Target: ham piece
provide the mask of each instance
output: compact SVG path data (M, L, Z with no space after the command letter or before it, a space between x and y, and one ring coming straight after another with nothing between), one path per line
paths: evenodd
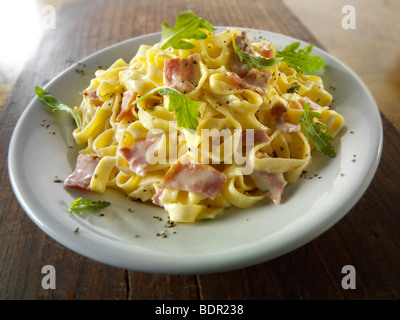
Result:
M123 147L119 148L119 152L122 157L127 161L131 168L137 175L142 176L146 176L148 170L150 165L147 159L147 152L154 152L158 146L159 142L159 135L151 135L146 138L140 138L135 141L131 148Z
M164 64L163 78L165 86L173 88L185 94L193 90L198 81L199 73L198 64L200 56L196 53L184 59L176 58L167 59Z
M125 91L123 94L122 98L121 107L120 113L118 115L116 119L117 121L121 121L123 118L129 114L132 114L132 109L130 105L136 98L137 94L133 94L129 91Z
M176 164L172 165L157 188L158 189L156 194L152 199L155 204L160 204L160 197L164 189L175 189L179 190L199 193L209 198L214 199L221 190L226 181L226 176L222 173L219 172L210 166L197 163L197 162L190 161L187 163L176 162Z
M281 122L285 121L287 111L289 110L288 106L281 102L279 102L273 106L270 111L270 113L277 121Z
M285 187L287 183L284 179L283 174L270 173L263 171L255 170L250 176L254 182L257 188L264 192L268 193L267 194L275 204L281 204L281 196Z
M261 71L256 68L249 68L245 62L240 60L240 58L234 50L232 57L231 66L232 72L228 72L228 76L237 83L239 87L256 91L260 93L264 93L272 76L270 72ZM234 37L237 48L246 53L252 55L256 54L252 47L250 39L249 39L246 31L244 30L241 34Z
M75 170L67 177L64 183L65 186L73 188L75 187L85 189L89 189L90 183L94 172L97 165L99 161L99 158L86 154L82 154L78 156Z
M268 59L273 58L272 42L266 41L266 40L262 42L260 48L263 56Z
M85 90L83 93L84 97L88 100L88 102L93 104L97 106L98 106L102 105L103 101L101 100L97 94L97 89L94 89L90 90Z
M232 79L240 88L252 90L260 93L264 93L270 80L271 76L270 72L262 72L255 68L253 68L243 77L241 77L237 74L233 72L227 72L228 77Z
M247 144L247 140L250 136L250 140L254 146L260 143L268 142L270 138L269 137L265 130L259 129L248 129L243 133L242 134L242 145L246 145Z
M277 129L284 132L296 132L300 131L301 127L300 124L296 124L289 122L286 120L287 116L287 112L290 108L284 104L285 103L279 102L271 108L270 113L276 120L275 127Z

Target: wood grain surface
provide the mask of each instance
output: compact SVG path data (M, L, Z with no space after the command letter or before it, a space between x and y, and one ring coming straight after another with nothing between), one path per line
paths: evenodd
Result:
M216 1L158 1L154 0L116 1L93 0L66 2L57 7L57 29L46 31L34 56L28 61L16 83L12 87L12 94L1 110L0 139L0 202L2 206L0 216L0 299L7 300L22 299L131 300L246 299L333 299L343 300L362 299L400 299L400 243L399 239L400 229L399 201L400 170L398 164L400 157L400 134L384 115L383 122L385 141L380 165L374 178L366 193L353 209L335 226L313 241L288 254L265 263L234 271L204 275L166 275L142 273L111 267L84 257L62 246L49 237L32 222L20 206L10 186L7 161L8 147L12 132L19 117L34 95L34 85L44 85L63 70L88 55L108 46L133 37L159 31L162 21L173 25L179 12L189 9L217 25L232 25L267 30L292 36L322 47L323 45L282 1L248 1L243 9L243 1L228 0ZM41 285L42 275L41 268L45 265L53 265L57 271L57 288L53 290L44 290ZM341 272L343 265L353 265L357 272L357 287L353 290L344 290L341 285L343 276Z

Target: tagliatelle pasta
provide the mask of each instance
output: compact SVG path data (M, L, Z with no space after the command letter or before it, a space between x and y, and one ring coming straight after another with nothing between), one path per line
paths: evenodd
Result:
M305 168L310 164L314 145L306 138L304 126L300 120L306 103L313 110L321 114L322 118L317 120L327 125L327 134L335 136L343 124L343 117L329 107L333 97L324 89L321 77L298 72L284 61L280 61L271 67L251 68L237 56L232 43L232 37L241 49L256 57L276 58L276 47L266 40L251 43L246 32L235 29L229 29L218 34L205 30L206 39L188 40L195 47L191 49L160 49L159 43L152 46L142 45L129 63L119 59L106 70L98 70L84 93L82 103L75 109L82 125L73 132L76 143L81 146L76 169L66 181L66 186L79 187L102 193L108 188L118 189L132 199L151 202L164 208L173 222L193 222L200 219L211 219L228 207L247 208L264 199L271 199L272 203L279 204L285 186L296 182ZM139 99L152 90L166 87L173 88L198 104L197 128L193 129L178 125L178 113L170 110L171 95L155 93Z

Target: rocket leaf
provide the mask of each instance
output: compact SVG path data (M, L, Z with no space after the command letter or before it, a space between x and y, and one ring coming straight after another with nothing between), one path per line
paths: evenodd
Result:
M322 115L318 112L312 111L309 108L310 103L304 103L304 111L300 118L300 123L305 124L305 134L308 141L312 139L312 143L315 145L316 149L322 152L330 157L336 157L336 152L330 140L334 140L332 136L326 133L327 126L323 123L319 121L314 121L314 118L321 119Z
M309 45L304 49L300 49L296 51L300 46L300 42L293 42L282 50L276 52L277 58L282 58L287 64L298 72L306 73L311 74L315 71L323 67L325 63L323 59L318 56L314 56L310 55L310 54L314 46Z
M78 116L73 110L73 109L64 104L53 96L53 95L39 87L35 87L35 92L37 96L52 112L57 111L64 111L72 115L73 119L74 119L78 129L80 129L80 121Z
M167 87L160 87L154 89L143 95L139 98L132 102L131 105L135 104L152 94L169 95L169 104L168 109L170 112L174 111L178 126L185 127L183 128L196 130L198 123L197 119L200 115L199 107L198 103L175 89Z
M165 21L162 25L162 34L160 44L161 49L166 49L169 47L176 49L193 49L195 46L191 43L185 40L194 39L204 39L208 36L200 29L205 29L213 32L214 30L213 25L209 22L202 18L198 17L190 10L178 15L175 27L171 28Z

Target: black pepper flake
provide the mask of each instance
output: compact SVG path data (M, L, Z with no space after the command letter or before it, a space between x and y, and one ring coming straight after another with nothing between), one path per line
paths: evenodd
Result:
M177 225L173 222L175 221L172 221L168 220L166 225L164 226L167 228L171 228L176 226Z
M81 69L75 69L75 71L79 74L83 75L83 76L87 74L88 72Z

